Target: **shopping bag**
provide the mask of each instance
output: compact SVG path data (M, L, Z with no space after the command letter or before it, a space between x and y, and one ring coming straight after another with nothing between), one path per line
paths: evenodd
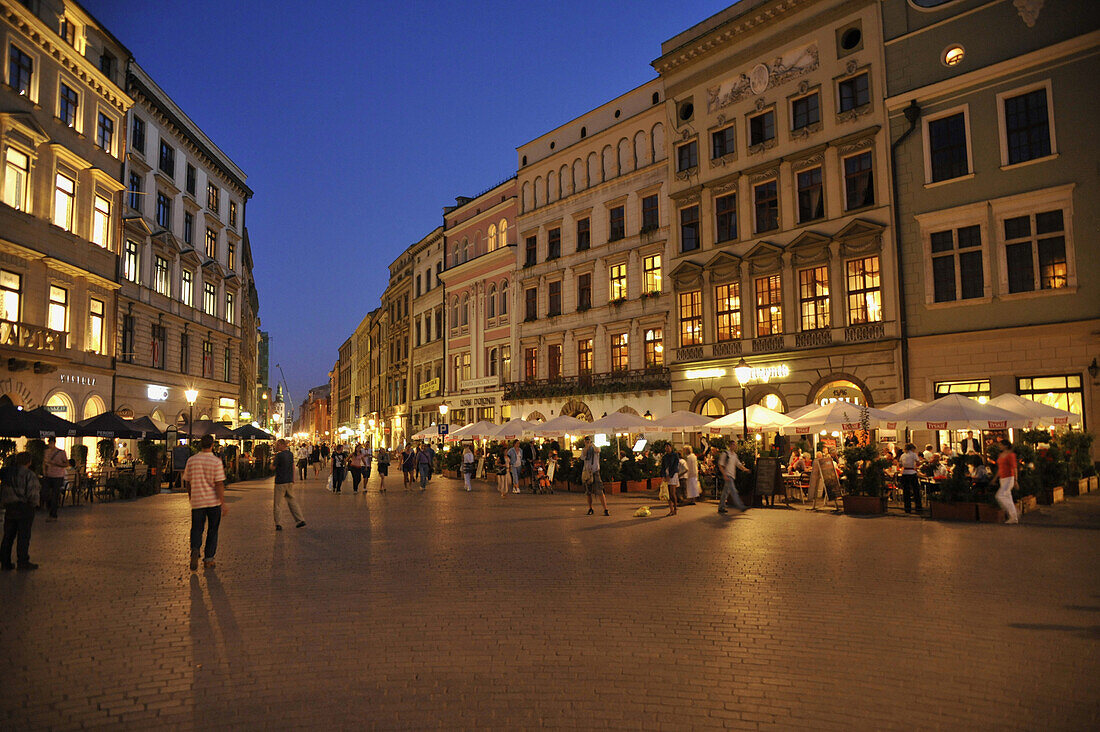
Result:
M635 517L650 517L651 513L650 507L646 506L642 506L635 511L634 514Z
M660 487L659 495L659 499L663 501L669 501L669 487L667 481L662 481Z
M326 488L329 492L333 491L333 483L332 476L330 473L327 480Z

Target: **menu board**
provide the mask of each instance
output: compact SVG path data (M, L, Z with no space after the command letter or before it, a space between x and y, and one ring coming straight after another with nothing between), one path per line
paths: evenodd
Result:
M779 461L775 458L757 458L756 465L755 495L769 496L774 495L776 487L779 483L780 474Z

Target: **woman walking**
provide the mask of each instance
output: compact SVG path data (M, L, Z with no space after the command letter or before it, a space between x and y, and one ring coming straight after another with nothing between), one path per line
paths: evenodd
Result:
M401 465L403 473L404 485L405 490L409 491L414 482L414 474L416 463L415 459L416 453L410 446L406 446L402 452Z
M475 458L471 445L467 444L465 447L462 460L462 469L465 486L465 490L468 492L472 491L471 480L474 472Z
M309 460L310 464L312 464L315 478L319 476L321 456L320 447L315 444L312 448Z
M384 483L385 478L388 474L388 470L390 465L390 455L388 451L384 446L380 446L376 452L376 456L378 465L379 481L379 492L385 494L386 490Z
M353 449L349 461L349 472L351 473L353 486L353 493L358 493L359 484L362 479L363 467L363 454L362 445L357 443Z

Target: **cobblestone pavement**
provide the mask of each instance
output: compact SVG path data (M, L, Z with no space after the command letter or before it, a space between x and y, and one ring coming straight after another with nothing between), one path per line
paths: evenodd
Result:
M300 490L308 527L273 532L270 483L232 485L216 571L187 571L187 498L175 495L65 509L59 523L36 522L31 554L41 570L0 574L0 728L9 729L76 728L97 725L131 728L443 727L448 728L917 728L1096 729L1100 723L1100 545L1095 523L1006 526L948 524L912 518L855 518L776 509L720 518L711 504L688 507L669 519L656 501L651 519L632 518L638 497L611 497L611 517L586 516L581 495L500 497L485 484L469 495L455 481L436 479L426 494L406 493L392 476L388 495L378 495L376 475L369 495L332 495L314 480ZM1073 499L1096 514L1100 496Z

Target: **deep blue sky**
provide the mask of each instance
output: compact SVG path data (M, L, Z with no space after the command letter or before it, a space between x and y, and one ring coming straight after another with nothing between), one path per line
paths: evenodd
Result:
M515 172L517 146L655 77L650 62L660 54L660 42L732 4L732 0L517 0L482 2L288 2L284 0L82 0L85 7L124 43L153 78L246 174L255 195L246 208L264 329L271 332L272 382L280 378L274 364L281 362L295 403L309 387L326 382L340 345L378 301L386 283L387 267L402 250L441 223L442 207L492 186Z

